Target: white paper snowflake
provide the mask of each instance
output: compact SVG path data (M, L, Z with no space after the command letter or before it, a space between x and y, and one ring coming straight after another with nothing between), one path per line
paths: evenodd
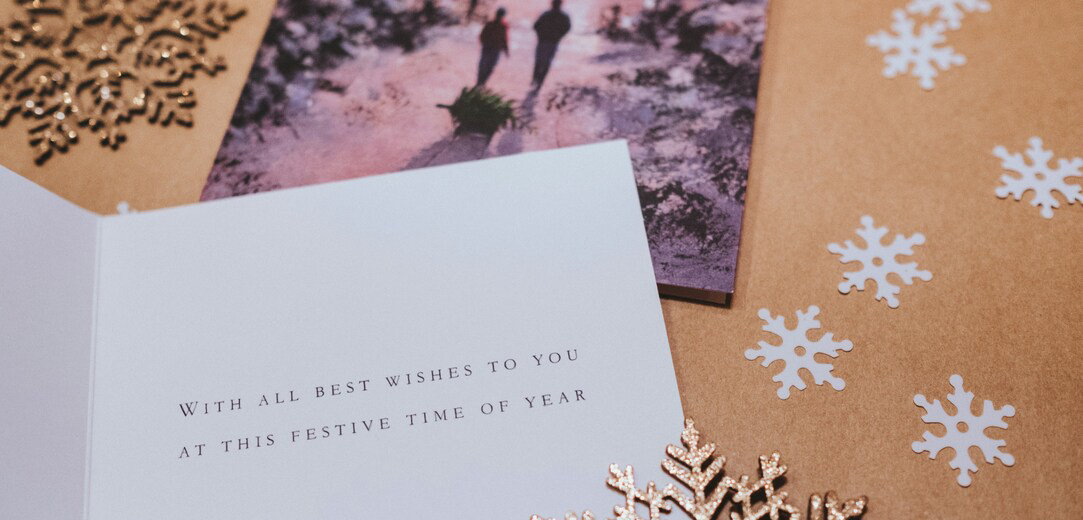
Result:
M949 380L955 391L946 397L957 409L956 416L949 415L937 399L930 404L924 395L919 394L914 397L914 403L925 410L923 422L942 424L946 431L944 436L937 436L927 431L923 435L924 440L912 442L912 448L915 453L928 452L931 459L935 459L940 451L950 447L956 454L949 464L951 468L959 470L957 481L960 486L969 486L972 480L969 473L977 471L977 467L968 452L969 448L976 447L980 449L987 463L993 464L998 458L1005 466L1013 466L1015 457L1000 450L1006 443L1002 440L992 439L983 434L986 428L1008 428L1004 418L1015 416L1014 406L1006 405L998 409L993 407L992 401L985 400L981 414L975 417L971 410L974 394L963 390L963 378L957 374L951 376Z
M833 242L827 246L828 251L841 257L842 264L858 261L862 262L862 269L844 274L845 281L840 283L838 288L841 293L848 294L855 286L859 291L863 290L870 279L876 283L876 300L885 300L890 308L897 308L900 304L896 296L902 288L888 280L888 274L895 274L907 285L912 285L915 278L925 281L932 280L932 274L925 270L918 270L916 262L901 264L896 261L896 256L901 255L907 256L913 254L913 246L923 244L926 238L920 232L907 237L897 234L890 244L883 244L882 240L887 234L887 227L875 227L872 216L861 216L862 227L855 231L865 241L867 248L861 249L848 239L843 246Z
M773 345L764 341L758 341L759 348L745 350L745 357L749 360L763 358L762 365L766 367L775 361L782 360L785 364L783 370L772 378L782 385L777 391L778 398L785 399L789 397L791 388L806 389L806 383L800 378L799 370L806 369L813 377L815 384L821 385L827 382L836 390L843 390L845 382L831 373L834 365L815 361L814 356L821 353L836 358L840 351L851 351L852 343L848 340L834 341L831 332L826 333L819 339L814 341L808 338L808 332L820 328L820 323L816 318L821 310L816 306L810 306L806 312L797 311L797 324L795 329L788 329L782 316L772 316L768 309L761 309L758 314L765 323L763 330L780 337L783 342L779 345Z
M932 15L935 9L938 19L946 23L949 29L961 29L961 23L966 13L979 12L987 12L991 11L991 5L986 0L912 0L907 6L907 11L913 14L920 14L926 16Z
M1060 207L1060 202L1053 196L1053 192L1059 192L1070 205L1076 202L1083 202L1083 186L1076 184L1066 184L1066 178L1083 176L1083 158L1060 159L1055 170L1049 166L1054 153L1044 149L1042 139L1033 136L1030 140L1030 148L1025 152L1032 164L1028 164L1020 153L1010 154L1004 146L997 146L992 153L1002 160L1002 168L1017 173L1019 178L1005 173L1000 179L1003 184L996 188L996 195L1000 198L1006 198L1010 195L1017 201L1021 200L1024 193L1029 190L1033 190L1035 194L1031 202L1032 206L1041 207L1041 215L1047 219L1051 219L1054 213L1052 209Z
M922 24L919 31L915 32L916 22L901 9L896 9L893 13L892 29L895 35L883 30L867 38L867 44L878 48L884 55L885 67L882 72L885 77L892 78L909 71L911 75L919 79L920 86L926 90L932 90L938 70L946 70L953 66L966 64L965 56L955 53L951 46L938 46L945 42L946 23L938 21Z

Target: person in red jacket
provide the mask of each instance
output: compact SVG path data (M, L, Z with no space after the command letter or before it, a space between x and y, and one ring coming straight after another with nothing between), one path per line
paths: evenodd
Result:
M484 25L479 38L482 46L478 69L477 86L481 86L485 84L493 72L502 52L510 57L508 42L508 26L505 20L506 12L505 8L501 7L496 10L495 17Z

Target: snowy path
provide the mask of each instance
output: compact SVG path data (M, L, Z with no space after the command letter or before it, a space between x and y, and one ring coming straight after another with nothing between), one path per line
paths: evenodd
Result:
M611 44L596 33L604 9L613 2L604 0L570 2L565 10L573 20L572 32L563 40L545 86L536 97L529 94L536 38L531 27L536 17L548 7L550 0L522 0L509 9L511 57L502 56L487 87L522 104L521 110L530 122L528 129L498 133L490 144L477 137L453 138L450 117L435 105L452 102L462 87L472 85L476 75L481 24L478 20L465 25L432 29L428 44L413 53L367 49L356 59L345 63L324 77L347 88L344 95L319 91L306 115L291 120L292 128L273 129L265 138L275 145L259 157L245 159L254 169L268 172L263 180L285 187L310 184L530 150L538 150L596 141L590 127L597 124L592 114L583 114L584 120L571 124L559 121L559 115L534 108L554 86L563 83L589 84L592 80L601 83L608 71L594 60ZM297 141L294 132L305 137Z

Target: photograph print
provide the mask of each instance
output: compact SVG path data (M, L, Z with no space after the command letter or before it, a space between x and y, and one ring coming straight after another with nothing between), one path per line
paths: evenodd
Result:
M279 0L249 80L202 194L205 200L621 138L629 143L657 279L663 294L724 304L733 291L766 19L765 0Z

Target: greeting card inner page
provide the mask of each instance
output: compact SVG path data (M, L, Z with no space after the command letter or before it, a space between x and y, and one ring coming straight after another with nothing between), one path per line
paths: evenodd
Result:
M167 519L526 518L560 504L607 511L613 497L603 483L610 463L633 464L647 478L658 478L659 451L681 425L681 409L627 147L621 141L289 190L102 220L100 231L88 508L90 520Z

